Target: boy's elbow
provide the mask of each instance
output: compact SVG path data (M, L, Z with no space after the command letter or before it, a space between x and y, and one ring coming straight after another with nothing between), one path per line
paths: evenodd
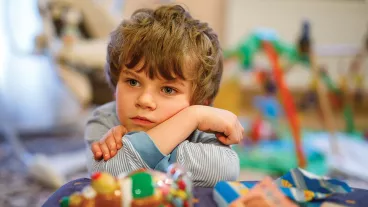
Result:
M236 181L238 178L240 173L240 169L239 162L237 163L232 164L234 165L228 166L229 171L226 173L225 178L221 181Z
M201 175L198 180L193 180L194 185L204 187L214 187L218 182L223 181L235 181L238 179L240 170L239 159L236 153L230 149L225 152L226 153L221 154L221 159L219 158L213 159L208 163L201 167L200 168L198 173Z
M218 173L217 182L222 181L235 181L238 179L240 171L240 165L239 158L236 152L231 149L228 149L221 160L217 166L218 169L216 170L220 173Z

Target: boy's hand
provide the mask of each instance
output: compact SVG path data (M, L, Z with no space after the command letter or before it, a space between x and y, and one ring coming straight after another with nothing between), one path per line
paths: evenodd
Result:
M101 160L102 158L106 161L116 155L117 151L117 150L121 149L122 145L122 137L127 133L127 129L124 126L120 125L110 129L100 141L93 142L91 146L91 149L93 153L96 160Z
M221 109L207 106L201 106L197 105L199 106L194 106L196 112L198 124L198 129L202 131L210 132L214 132L219 141L226 145L237 144L243 139L244 135L244 129L240 123L237 116L231 112L226 110Z

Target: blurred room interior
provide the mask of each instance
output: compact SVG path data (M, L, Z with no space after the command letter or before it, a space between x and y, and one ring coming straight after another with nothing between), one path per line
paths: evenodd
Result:
M322 118L320 108L311 102L316 100L310 97L316 78L310 67L290 58L287 53L280 63L285 67L284 80L293 98L301 128L305 152L310 165L309 170L321 175L337 175L354 185L368 188L368 169L368 165L358 158L366 157L368 144L368 85L366 81L368 75L368 0L362 0L170 0L1 0L0 5L0 139L0 189L5 189L0 195L0 206L40 206L55 189L64 183L78 177L88 176L84 156L86 149L83 139L83 130L86 119L96 107L113 100L113 93L105 82L104 68L108 35L122 19L130 16L135 9L143 7L154 7L159 4L172 2L184 4L195 17L208 22L218 34L225 54L224 76L219 94L213 105L235 112L242 120L251 140L255 122L262 120L269 140L287 140L285 145L276 151L269 152L295 157L287 118L282 112L276 125L262 119L262 110L255 98L267 96L262 85L264 80L273 81L271 66L266 54L261 52L254 55L250 67L244 67L242 52L251 36L263 33L273 34L291 50L297 45L303 32L303 24L309 26L317 66L325 72L321 78L330 116ZM240 145L236 148L241 160L241 180L256 180L268 175L278 176L286 168L295 166L296 159L257 157L257 161L246 158L256 152L267 154L259 143L259 149L248 150L246 146ZM333 143L339 146L339 152L350 161L345 168L330 161ZM291 162L280 166L269 166L273 158L277 162ZM320 136L316 142L314 136Z

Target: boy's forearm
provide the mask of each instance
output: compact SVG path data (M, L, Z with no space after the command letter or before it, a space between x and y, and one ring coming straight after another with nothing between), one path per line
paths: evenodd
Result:
M147 133L151 138L155 144L163 154L170 154L174 148L188 137L197 128L198 124L196 110L191 106L184 109L169 119L153 128L147 131Z

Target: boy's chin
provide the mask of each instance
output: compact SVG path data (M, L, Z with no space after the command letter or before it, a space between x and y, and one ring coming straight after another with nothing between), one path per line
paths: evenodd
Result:
M133 127L129 127L128 132L132 132L143 131L145 132L149 130L151 128L148 128L140 126L131 126Z

